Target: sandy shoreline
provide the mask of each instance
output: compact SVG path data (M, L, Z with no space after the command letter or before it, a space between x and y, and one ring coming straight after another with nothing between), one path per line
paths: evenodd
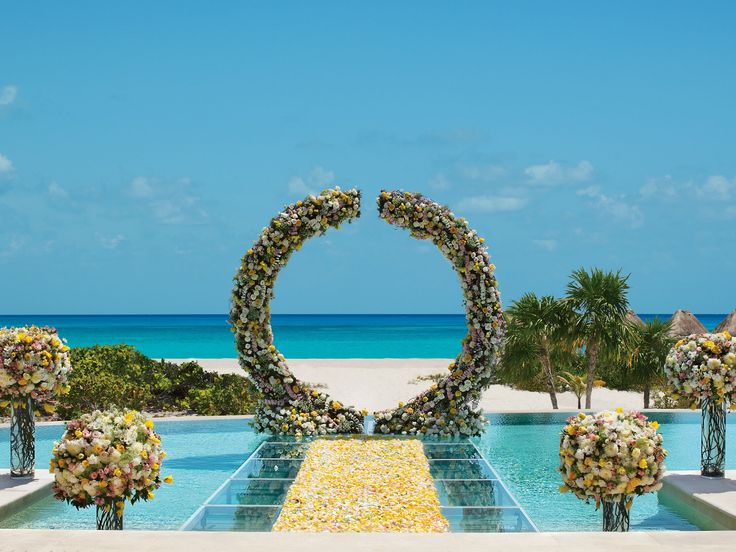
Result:
M327 384L326 391L345 404L373 411L395 406L399 401L405 401L429 386L432 382L409 383L418 376L445 373L451 359L387 359L292 359L287 361L295 375L306 382ZM549 411L551 406L548 394L516 390L502 385L493 385L484 394L480 404L484 411L512 412L517 411ZM642 394L600 388L593 391L593 409L610 409L618 407L629 409L641 409L643 405ZM195 360L209 372L243 374L236 359L167 359L174 362L181 362L185 360ZM569 411L578 409L576 398L571 392L557 394L560 410Z

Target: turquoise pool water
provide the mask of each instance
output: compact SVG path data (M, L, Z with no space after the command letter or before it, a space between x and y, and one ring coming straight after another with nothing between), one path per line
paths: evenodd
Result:
M231 420L156 422L156 429L162 436L162 441L168 456L163 465L163 474L174 476L174 485L162 485L154 500L127 506L125 512L125 529L176 529L209 497L212 492L240 466L261 441L261 437L249 429L247 420ZM95 527L95 508L77 511L74 507L50 498L39 501L15 515L0 522L0 527L88 529ZM44 425L37 427L37 467L47 468L53 442L59 438L64 431L61 425ZM0 431L0 450L5 453L0 459L0 467L9 467L9 430L3 427Z
M476 443L541 531L600 530L600 512L567 494L561 495L558 490L560 479L556 472L558 434L567 414L491 414L487 433ZM126 507L125 522L128 529L177 529L245 460L262 440L250 430L244 420L158 422L156 427L163 437L163 443L169 455L164 464L164 473L174 475L175 485L162 487L153 501ZM660 422L666 447L670 452L667 462L668 469L699 469L699 413L664 413L649 415ZM39 501L23 511L0 522L1 528L94 528L94 509L78 510L50 498ZM659 502L655 494L636 498L632 512L632 530L650 530L669 529L690 530L698 528ZM62 425L37 427L37 465L44 468L47 464L54 440L62 434ZM736 469L736 427L732 424L728 428L727 468ZM0 450L8 451L8 428L0 430ZM8 454L0 458L0 466L8 467Z

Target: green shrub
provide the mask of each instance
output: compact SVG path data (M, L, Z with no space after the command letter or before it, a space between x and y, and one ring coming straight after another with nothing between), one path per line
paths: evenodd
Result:
M257 392L245 377L237 375L224 375L208 372L195 362L186 362L180 365L164 361L155 361L128 345L108 345L72 349L72 371L69 379L70 393L61 399L58 409L59 416L67 419L95 409L104 409L112 406L157 412L185 411L205 415L244 414L252 412L257 398Z
M256 395L252 390L252 386L248 380L241 376L229 374L214 374L214 381L208 386L204 388L189 388L186 399L190 409L201 415L213 415L246 414L253 412L256 404Z

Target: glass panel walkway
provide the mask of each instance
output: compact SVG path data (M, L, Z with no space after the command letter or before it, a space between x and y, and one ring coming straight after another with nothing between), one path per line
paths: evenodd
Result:
M454 441L424 440L423 445L437 489L443 514L449 522L451 532L522 532L537 531L536 527L497 474L472 441L467 439ZM203 531L270 531L279 515L288 490L298 472L311 440L275 436L266 439L229 479L191 516L181 529ZM405 438L401 437L377 437L359 436L359 438Z

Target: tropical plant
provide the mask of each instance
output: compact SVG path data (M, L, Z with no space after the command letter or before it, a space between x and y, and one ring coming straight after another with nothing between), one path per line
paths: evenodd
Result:
M97 409L119 408L157 412L187 411L206 415L247 414L254 410L258 395L252 384L244 376L208 372L195 362L185 362L180 365L162 360L157 361L144 355L131 346L119 344L71 349L71 360L74 368L69 377L70 392L59 401L58 414L63 418L72 418Z
M671 323L656 318L642 326L638 325L632 326L632 338L630 347L629 370L630 382L643 387L643 407L646 409L650 407L650 397L652 386L664 382L664 367L667 356L675 340L669 334Z
M631 326L626 319L629 304L627 294L629 288L628 277L619 272L608 272L595 268L589 271L581 268L572 273L570 282L567 287L566 300L576 314L572 327L574 334L584 346L587 371L585 398L585 407L590 409L593 386L599 355L607 350L616 350L626 340Z
M569 349L568 331L572 314L566 303L548 295L540 297L533 293L527 293L513 303L507 311L508 319L506 343L501 362L501 372L507 376L513 373L517 378L532 379L542 370L553 409L558 409L556 390L557 382L552 357L555 353Z
M582 375L575 374L567 371L564 371L558 378L561 383L577 397L577 408L581 409L581 397L585 394L587 387L587 377ZM603 380L599 379L593 379L593 387L602 387L607 383Z

